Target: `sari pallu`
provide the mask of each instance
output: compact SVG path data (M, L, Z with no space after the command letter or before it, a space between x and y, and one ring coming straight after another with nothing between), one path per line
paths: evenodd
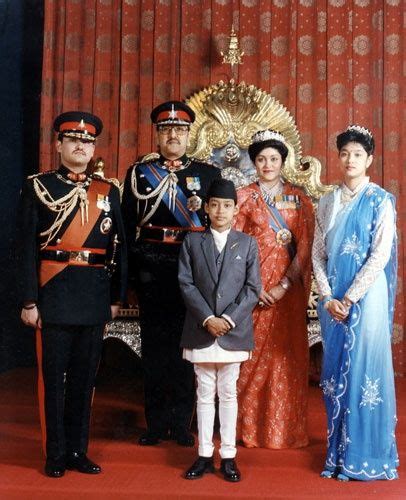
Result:
M359 480L396 479L398 460L395 437L396 410L391 348L391 333L396 285L396 237L394 237L390 259L363 297L350 308L348 319L337 323L320 304L318 310L323 336L324 358L320 385L323 391L328 421L328 447L325 469ZM380 187L370 183L344 208L340 211L340 189L330 195L334 204L328 231L326 236L327 274L333 297L341 300L351 285L357 273L369 258L377 224L382 216L388 201L394 208L394 198Z

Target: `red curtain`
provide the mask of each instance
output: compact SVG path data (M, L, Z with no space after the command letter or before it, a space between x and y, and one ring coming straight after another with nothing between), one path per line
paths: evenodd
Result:
M363 124L373 131L377 144L375 160L370 170L371 178L398 197L399 235L405 234L405 202L402 198L405 124L401 95L403 63L402 0L116 0L45 0L45 14L40 163L42 171L54 168L57 162L53 144L52 121L59 112L77 109L93 111L103 119L105 128L98 142L97 153L105 159L107 175L123 179L126 169L138 156L154 150L153 133L149 118L150 111L159 102L172 98L183 99L205 86L232 77L271 92L294 116L302 138L303 153L315 156L323 162L323 182L334 183L340 179L334 137L350 123ZM405 374L403 277L405 260L404 247L400 241L398 299L393 342L396 373ZM229 66L221 64L220 50L226 51L232 23L236 29L244 55L243 62L232 74Z

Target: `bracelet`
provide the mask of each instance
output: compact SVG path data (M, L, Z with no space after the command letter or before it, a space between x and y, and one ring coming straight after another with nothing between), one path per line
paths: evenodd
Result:
M352 305L352 303L348 298L344 297L341 302L342 302L342 303L345 307L350 308Z
M279 285L286 291L291 287L292 283L290 279L286 276L285 276L279 281Z
M23 309L26 310L31 310L37 307L37 305L35 304L34 304L27 306L23 306Z
M333 297L330 295L326 296L323 300L322 298L321 304L324 306L329 302L333 300Z

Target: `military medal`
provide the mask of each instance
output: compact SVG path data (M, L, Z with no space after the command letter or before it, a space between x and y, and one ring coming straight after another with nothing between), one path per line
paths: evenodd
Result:
M299 209L301 205L299 196L295 195L292 195L283 194L279 195L276 195L273 199L273 206L275 206L278 210L285 209Z
M187 209L190 211L195 212L199 210L201 208L202 204L202 199L198 196L197 195L195 191L192 192L193 195L187 199Z
M100 226L100 230L102 234L108 234L110 231L112 227L112 219L109 217L105 217L101 222Z
M109 201L109 198L110 197L99 194L97 194L97 208L104 211L105 212L109 212L111 209L111 205Z
M276 242L282 245L288 245L292 240L292 234L288 229L284 228L277 231L276 236Z
M191 191L196 191L201 189L200 178L198 177L186 177L186 181L187 189Z
M187 207L189 211L196 212L201 208L202 204L202 200L196 193L196 191L201 189L200 179L198 176L196 177L187 176L186 179L186 186L188 190L192 191L192 196L188 198L187 203Z

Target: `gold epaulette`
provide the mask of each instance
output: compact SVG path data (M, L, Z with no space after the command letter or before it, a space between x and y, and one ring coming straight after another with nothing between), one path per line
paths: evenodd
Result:
M140 163L149 163L155 161L160 157L159 153L155 152L153 152L142 156ZM135 164L136 165L138 162L135 163Z
M27 177L27 179L31 179L46 175L52 174L56 172L57 170L53 169L55 170L51 170L43 172L39 172L35 174L33 174Z
M111 184L119 188L120 184L119 180L115 178L108 178L102 177L96 174L91 174L90 176L93 180L100 181L110 184Z
M210 166L210 167L214 167L218 168L212 162L208 160L204 160L193 157L189 157L189 161L190 160L194 162Z

